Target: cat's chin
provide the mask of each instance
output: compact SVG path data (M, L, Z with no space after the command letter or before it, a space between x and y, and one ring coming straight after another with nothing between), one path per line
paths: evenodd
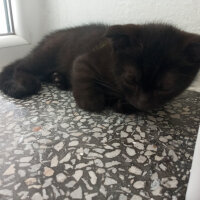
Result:
M155 109L156 108L161 107L158 105L153 105L149 103L150 104L144 104L138 101L134 102L133 104L133 102L129 102L129 104L137 110L140 111L144 112Z
M149 108L143 105L136 103L130 103L129 101L129 104L137 110L141 111L145 111L149 109Z

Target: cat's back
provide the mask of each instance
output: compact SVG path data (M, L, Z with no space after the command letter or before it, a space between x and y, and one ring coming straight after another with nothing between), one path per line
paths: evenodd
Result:
M108 26L101 24L88 24L90 25L85 25L74 27L59 30L51 33L45 37L33 51L33 53L36 53L41 52L45 53L45 52L55 59L57 64L61 65L63 61L70 63L78 56L87 52L95 46L101 39L104 35L108 27Z
M108 26L101 24L90 24L92 25L87 25L71 28L66 29L59 32L56 34L62 34L62 42L60 46L59 53L57 58L57 62L59 63L60 68L66 67L67 66L71 66L75 58L82 54L86 53L95 47L102 38L103 38Z
M62 31L62 33L64 33L63 41L61 50L63 51L67 51L74 52L76 55L84 53L88 51L92 48L99 42L106 32L107 26L102 24L93 24L89 25L86 25L73 28L69 28Z

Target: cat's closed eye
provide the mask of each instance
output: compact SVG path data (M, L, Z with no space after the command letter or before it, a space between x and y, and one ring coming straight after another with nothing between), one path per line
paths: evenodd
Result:
M156 85L155 89L160 92L169 92L173 91L173 89L176 83L176 78L175 74L174 74L170 72L166 72L160 81L157 82Z
M164 93L162 94L167 93L173 92L174 84L176 84L172 81L167 80L169 81L164 80L166 81L160 82L162 83L157 83L157 85L156 85L154 90L160 93Z

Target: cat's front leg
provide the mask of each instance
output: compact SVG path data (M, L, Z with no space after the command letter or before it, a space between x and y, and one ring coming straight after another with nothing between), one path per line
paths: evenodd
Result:
M87 57L85 58L79 57L74 63L72 73L72 89L75 100L79 107L85 110L93 112L100 112L104 109L105 105L105 97L101 90L100 89L95 82L97 74L96 74L95 70L88 62Z

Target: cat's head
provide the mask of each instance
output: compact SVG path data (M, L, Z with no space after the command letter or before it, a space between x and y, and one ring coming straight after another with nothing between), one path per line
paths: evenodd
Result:
M160 24L147 24L145 25L121 25L112 26L108 29L107 36L111 39L112 43L115 63L115 68L116 80L123 93L126 100L132 105L138 109L143 110L149 109L160 106L178 95L190 85L198 71L200 67L200 36L182 31L170 25Z

